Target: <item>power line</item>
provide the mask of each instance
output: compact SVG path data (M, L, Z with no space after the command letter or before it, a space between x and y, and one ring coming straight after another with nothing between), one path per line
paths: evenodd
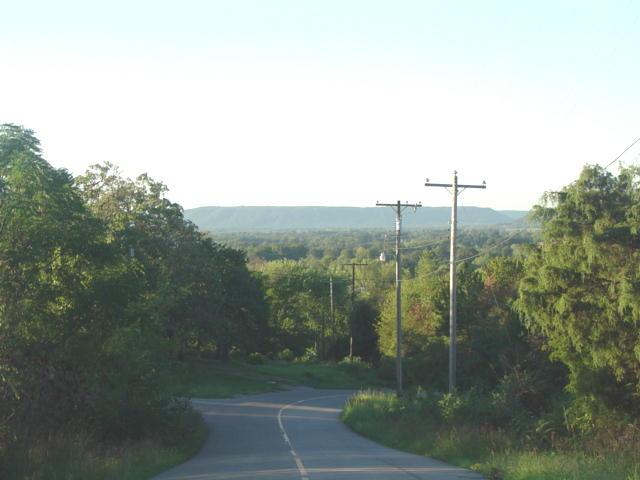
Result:
M351 266L352 271L351 284L351 291L350 314L349 329L350 333L349 344L349 358L352 359L353 355L353 317L355 294L355 272L356 266L367 266L369 263L362 263L352 262L343 264L343 266Z
M632 143L613 160L608 164L603 168L608 170L609 166L610 166L618 160L629 150L640 141L640 137L639 137Z
M402 337L401 314L401 251L400 247L401 239L402 213L406 208L413 208L414 212L422 206L421 203L413 204L406 203L402 204L399 200L395 203L382 203L376 202L376 206L381 206L390 207L395 211L396 217L396 240L395 244L396 258L395 272L396 280L396 368L397 394L400 398L403 394L402 377Z
M457 260L456 263L460 263L465 261L471 259L478 257L496 248L510 240L520 233L519 231L514 231L511 235L495 244L491 246L484 249L476 254L466 257Z
M276 280L286 279L297 280L307 280L311 283L324 283L331 274L329 274L325 277L310 277L302 273L270 273L262 271L255 271L265 276L269 280L273 279ZM334 277L333 282L338 283L345 285L349 285L349 280L345 278L339 277Z
M457 297L456 284L456 240L457 218L457 206L458 194L462 191L468 188L477 189L486 189L486 181L480 185L466 184L458 184L458 178L457 171L454 171L453 181L451 184L435 183L431 183L428 178L424 185L428 187L442 187L450 191L452 196L451 219L450 234L451 232L450 245L450 302L449 306L450 326L449 365L449 392L455 391L456 375L456 337L457 333L456 304Z
M512 233L498 241L498 242L487 247L483 247L475 254L462 258L456 259L456 263L460 263L483 255L497 248L523 232L523 230L517 230ZM308 279L310 278L303 273L283 273L279 272L275 273L268 273L257 269L256 271L270 278L292 278ZM414 250L420 249L439 244L446 240L447 236L440 239L418 245L399 248L401 251ZM459 229L457 232L457 236L462 236L467 233L473 231L472 227L465 229ZM338 277L333 280L345 284L349 283L348 279ZM348 262L342 265L350 265Z
M413 250L423 248L441 243L446 240L450 237L450 233L447 233L446 236L440 238L423 244L413 245L401 248L401 250ZM466 227L457 229L457 234L461 237L469 233L474 232L481 231L476 227L472 227L468 226ZM521 219L516 219L507 223L494 226L491 230L500 230L507 229L511 225L515 224L521 221Z
M456 264L463 262L467 260L481 256L493 250L507 242L522 232L520 231L516 231L492 245L484 248L477 253L476 254L461 258L456 260ZM436 273L448 264L443 261L438 260L434 260L434 268L427 273L432 274ZM404 280L404 283L415 281L418 277Z
M424 244L421 244L412 246L402 247L401 250L412 250L424 248L430 246L439 244L447 240L448 234L447 236Z

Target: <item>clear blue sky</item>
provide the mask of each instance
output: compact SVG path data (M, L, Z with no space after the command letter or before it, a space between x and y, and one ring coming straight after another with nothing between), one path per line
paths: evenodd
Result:
M54 164L80 174L90 163L113 161L129 175L146 172L168 184L171 198L187 207L207 205L373 205L375 201L420 200L427 205L448 204L446 193L423 188L424 178L446 181L457 168L462 182L488 181L487 191L465 193L463 203L506 209L530 208L545 190L556 189L575 179L584 163L606 164L640 135L640 61L640 0L600 1L473 2L383 1L109 1L0 1L0 122L20 123L35 130L43 142L46 157ZM631 150L623 159L627 164L637 160L640 149Z

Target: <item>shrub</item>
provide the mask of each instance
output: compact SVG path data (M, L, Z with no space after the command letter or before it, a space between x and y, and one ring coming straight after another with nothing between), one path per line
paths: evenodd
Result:
M462 423L469 415L470 406L469 397L471 397L467 394L460 395L455 393L445 393L438 402L439 412L442 419L447 422L452 423Z
M360 357L356 356L348 357L350 356L346 356L341 360L340 360L339 364L347 364L364 365L365 363Z
M277 360L285 361L289 362L294 360L295 356L292 350L288 348L284 348L282 351L278 352L276 356Z
M382 380L388 383L395 382L395 360L389 357L384 357L379 361L378 368L378 374Z
M296 358L295 361L299 363L314 363L318 362L319 358L315 348L311 347L308 347L305 351L305 353L301 356Z
M161 430L174 414L181 415L186 408L183 402L172 399L163 389L161 373L165 364L164 355L166 341L133 325L119 330L106 341L100 354L100 367L89 383L89 416L97 434L117 439L128 438L140 438Z
M235 346L232 346L229 350L228 355L229 359L233 361L237 361L241 362L247 360L247 358L246 353L241 350ZM219 357L219 354L215 356Z
M445 389L447 384L448 358L448 346L444 338L435 338L424 344L422 351L409 358L404 359L403 366L405 381L408 385L428 385L432 388L441 389Z
M247 363L255 365L260 365L265 363L265 359L263 355L257 352L250 353L247 359Z

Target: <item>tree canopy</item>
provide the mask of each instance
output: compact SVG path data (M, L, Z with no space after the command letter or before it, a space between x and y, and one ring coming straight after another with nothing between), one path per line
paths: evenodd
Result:
M42 157L39 142L32 131L15 125L1 125L0 130L0 444L10 438L28 440L34 436L48 434L70 421L90 424L97 433L108 436L139 436L170 414L171 397L160 388L161 364L189 353L225 356L233 349L248 353L266 348L268 307L259 278L248 270L244 253L212 241L183 217L182 208L165 197L168 188L143 174L133 180L123 177L113 164L96 165L75 180L66 170L54 168Z
M640 386L640 270L640 236L640 190L639 186L640 172L637 167L623 168L617 176L598 166L587 166L576 181L560 191L546 196L546 203L536 209L536 216L542 224L542 240L527 258L524 278L520 286L520 310L525 314L528 327L534 332L541 334L551 355L569 366L572 390L579 394L596 397L612 407L637 409Z

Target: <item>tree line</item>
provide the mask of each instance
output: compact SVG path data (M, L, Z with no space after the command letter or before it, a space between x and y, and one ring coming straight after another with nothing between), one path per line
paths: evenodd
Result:
M556 422L557 430L590 429L637 420L640 391L640 355L638 254L640 221L640 171L637 167L622 168L617 175L598 166L585 166L578 179L557 192L546 194L531 213L529 229L466 230L461 233L458 271L459 353L459 388L501 393L520 407L510 409L522 418ZM278 341L271 344L272 351L291 349L297 356L312 348L319 357L340 359L347 353L348 337L354 335L355 354L364 361L373 362L392 381L395 349L395 298L393 260L382 231L285 232L281 233L225 234L227 240L248 250L250 266L264 276L270 300L275 307L269 318ZM448 234L441 231L414 231L404 239L405 267L402 305L403 309L405 373L410 384L446 390L448 338ZM334 298L340 304L334 311L333 324L325 342L333 347L317 347L329 320L329 275L340 288ZM351 278L346 263L355 261L369 264L357 269L354 302L351 306ZM387 263L378 261L378 252L387 250Z
M179 403L162 389L162 366L194 355L260 361L265 359L309 361L342 359L349 354L349 337L354 337L354 359L370 363L392 380L395 343L394 261L379 262L381 250L391 259L392 238L383 231L356 231L231 234L203 233L184 218L182 207L166 199L167 187L145 175L129 180L113 164L94 165L77 178L46 163L33 131L14 125L0 126L0 442L5 445L48 433L74 421L107 438L131 438L165 426ZM577 180L556 193L548 194L532 213L532 227L516 229L466 230L460 233L460 257L468 259L458 264L459 380L461 390L483 390L508 399L514 421L545 418L587 431L612 418L637 420L640 390L639 275L640 169L622 168L617 176L597 166L586 166ZM415 230L403 239L405 266L403 300L405 374L409 384L446 389L448 330L448 232ZM349 262L364 263L352 284Z
M113 164L94 165L84 174L74 178L65 170L52 167L42 156L40 145L32 130L6 123L0 127L0 446L29 442L71 425L94 432L101 438L135 438L167 425L179 402L162 390L162 367L193 352L213 352L224 357L233 349L247 352L264 351L268 325L268 306L261 279L248 270L244 253L211 240L183 217L182 207L166 199L166 187L143 174L133 180L124 177Z

